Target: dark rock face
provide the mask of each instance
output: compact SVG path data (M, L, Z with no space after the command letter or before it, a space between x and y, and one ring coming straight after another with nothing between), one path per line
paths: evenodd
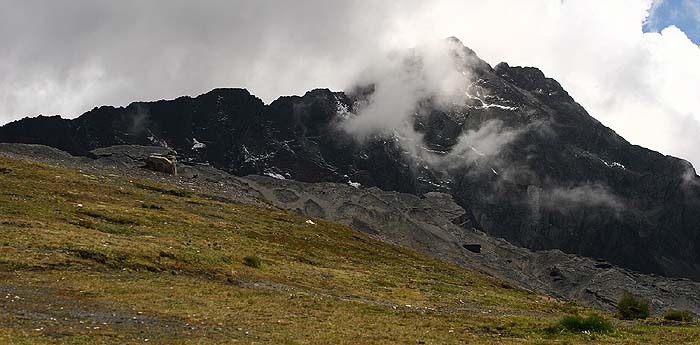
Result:
M481 91L480 98L472 98L462 106L446 109L427 106L414 119L414 129L423 135L425 149L459 163L459 156L448 156L460 144L459 135L481 129L487 124L498 123L499 132L515 133L511 141L496 153L467 163L436 167L408 154L394 138L374 136L360 143L339 128L345 110L352 112L356 106L357 97L326 90L312 90L303 96L282 97L268 105L241 89L218 89L195 98L183 97L174 100L132 104L125 108L103 107L93 109L75 120L64 120L57 117L42 117L17 121L0 128L0 142L38 143L53 146L77 155L90 155L90 149L127 144L164 146L176 150L181 161L208 162L215 167L237 175L264 174L309 182L349 182L417 195L433 191L451 194L467 212L459 221L464 228L475 227L495 236L534 250L555 249L601 259L620 266L644 272L700 279L700 182L691 165L685 161L632 145L587 114L555 80L547 78L536 68L511 67L502 62L493 69L481 60L469 62L474 75L473 88ZM465 48L470 59L478 59L472 51ZM315 205L305 205L312 211Z

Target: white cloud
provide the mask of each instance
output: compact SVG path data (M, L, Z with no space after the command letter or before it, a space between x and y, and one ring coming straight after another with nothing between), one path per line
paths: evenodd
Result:
M582 206L587 207L605 207L618 212L622 210L625 206L622 200L603 185L597 184L586 184L582 185L574 186L568 188L558 187L543 191L539 193L540 199L537 204L550 209L576 209Z
M319 0L289 1L225 1L207 0L202 2L125 0L117 2L69 0L62 2L0 0L0 98L0 123L26 115L59 113L73 117L95 105L110 104L123 105L134 100L160 99L204 92L214 87L247 87L268 102L282 94L300 93L312 87L345 88L353 83L361 69L393 48L408 47L437 38L456 36L493 65L501 61L541 68L545 74L558 80L592 115L634 143L690 160L700 166L700 147L696 143L700 133L700 49L674 26L657 33L642 33L642 25L661 0L592 0L588 1L537 0L331 1Z
M412 124L405 122L419 110L418 103L430 97L438 106L446 107L452 104L462 104L470 81L467 66L471 57L466 55L461 43L450 40L431 40L422 43L411 49L391 52L384 57L370 62L367 70L363 70L355 82L361 87L371 85L375 88L373 93L355 116L348 119L343 125L346 130L361 137L374 133L387 134L397 130L406 135L415 136Z

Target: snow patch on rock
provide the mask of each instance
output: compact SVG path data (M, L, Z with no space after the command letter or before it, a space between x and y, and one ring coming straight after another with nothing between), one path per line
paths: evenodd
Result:
M264 175L277 179L282 180L286 180L286 177L278 173L270 172L265 172Z
M201 148L206 148L206 144L200 142L195 138L193 138L193 144L192 149L194 150L203 149Z

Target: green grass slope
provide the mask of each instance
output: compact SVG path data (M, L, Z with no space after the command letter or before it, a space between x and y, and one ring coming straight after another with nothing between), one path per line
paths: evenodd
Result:
M457 343L495 344L514 343L551 344L600 342L622 344L688 342L700 340L700 331L691 325L677 326L619 323L613 333L593 335L551 330L559 318L569 314L590 312L574 305L524 291L479 273L441 262L404 248L380 242L350 228L270 208L226 202L173 187L106 174L94 176L75 171L0 157L0 344L126 344L147 343L182 344L266 343L283 344L358 344L373 343L434 344Z

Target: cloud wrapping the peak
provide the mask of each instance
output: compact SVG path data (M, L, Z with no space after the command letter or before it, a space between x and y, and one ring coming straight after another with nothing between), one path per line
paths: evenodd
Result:
M689 40L685 33L674 27L663 28L658 32L643 33L642 26L659 0L600 0L578 1L544 0L470 0L336 1L314 0L286 1L206 0L195 2L180 0L136 1L79 0L51 1L29 0L0 0L0 123L39 113L75 117L92 107L105 104L125 105L132 101L172 98L185 94L195 95L217 87L245 87L268 103L280 95L298 94L315 87L343 89L353 86L366 67L386 56L387 52L412 47L433 40L455 35L492 65L500 62L539 67L548 76L557 79L593 116L634 143L700 163L700 147L695 143L700 131L700 47Z
M371 134L386 134L399 131L406 135L415 135L406 132L413 132L411 119L420 109L420 103L427 100L439 108L446 108L453 104L462 105L466 97L467 88L470 82L469 61L461 43L451 40L430 40L410 49L393 51L375 61L371 61L355 82L358 87L372 86L373 91L365 102L358 104L356 113L341 125L346 131L361 138Z

